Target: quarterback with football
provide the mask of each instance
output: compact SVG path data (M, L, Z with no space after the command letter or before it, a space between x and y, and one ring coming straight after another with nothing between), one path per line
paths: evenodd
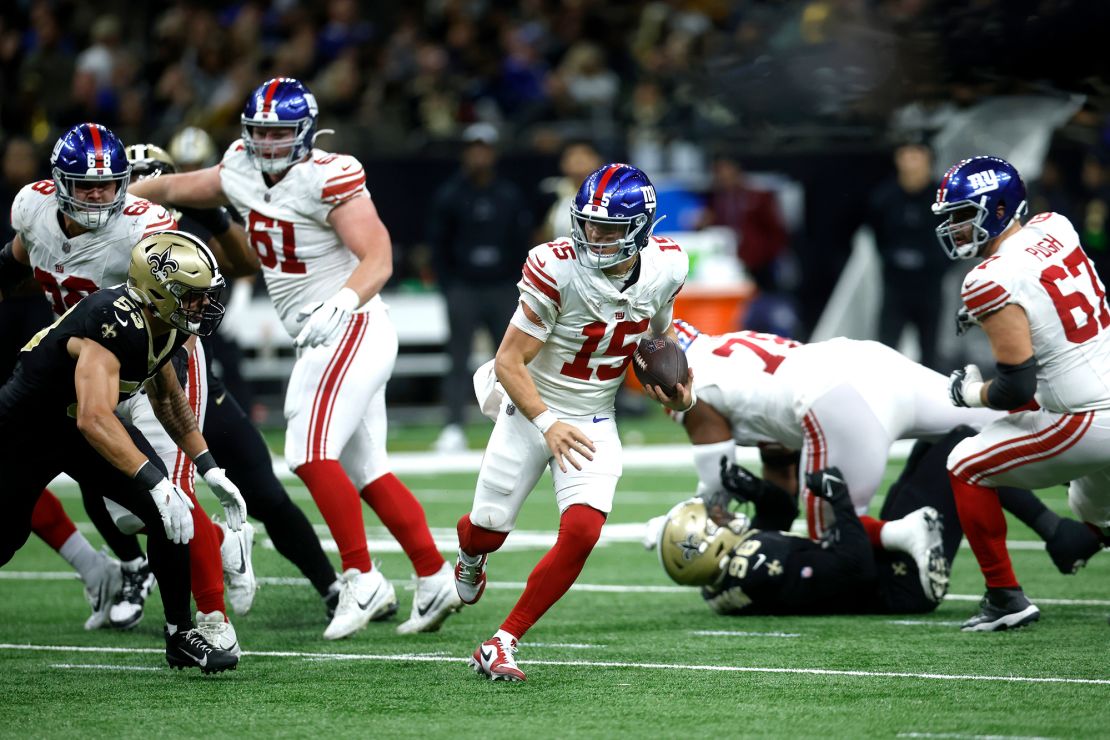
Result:
M550 468L561 519L556 543L533 570L519 600L494 636L475 649L470 665L493 680L525 680L513 657L522 636L572 586L598 539L622 472L621 447L615 421L614 400L640 338L650 331L656 336L671 332L672 305L687 276L688 256L673 240L651 236L656 219L656 191L647 176L635 167L617 163L604 166L585 178L572 205L573 236L536 246L529 252L519 284L520 301L493 362L478 370L475 380L483 410L497 417L478 476L472 509L458 521L459 555L455 570L456 586L463 603L475 604L485 589L487 557L504 543L523 504L545 469ZM678 384L672 406L683 411L694 404L688 383Z
M0 525L0 564L7 563L28 537L32 511L46 483L63 471L80 483L94 481L147 528L151 567L159 582L166 621L166 658L172 667L196 666L209 673L236 667L239 646L217 647L202 630L193 629L189 611L189 542L194 536L191 499L169 479L158 455L140 433L115 414L120 401L144 389L158 422L198 468L223 505L230 529L239 530L247 511L238 490L216 463L198 427L196 416L169 360L193 336L213 332L224 312L217 298L224 281L209 250L194 237L179 231L159 231L141 240L130 253L127 284L102 289L68 309L54 324L35 335L24 348L13 376L0 390L0 433L6 441L0 449L0 468L5 472L0 487L10 508Z
M379 293L392 271L392 243L366 188L364 168L354 157L315 149L318 109L315 97L299 80L277 77L260 85L249 97L241 117L243 137L231 145L218 165L188 173L161 176L137 184L133 191L155 202L198 208L232 204L245 222L249 241L259 257L270 298L299 352L287 387L285 458L291 469L305 482L339 548L343 572L337 584L338 602L324 638L340 639L396 612L397 600L393 586L369 558L360 494L406 551L418 578L411 618L397 627L401 634L436 630L459 605L450 568L436 548L419 501L390 470L386 450L385 388L397 356L398 338Z
M1006 524L997 490L1000 485L1040 488L1067 483L1070 508L1105 545L1110 534L1110 313L1103 283L1082 247L1076 230L1064 216L1050 212L1039 214L1023 225L1027 194L1020 173L1009 163L996 157L980 156L959 162L948 170L940 185L932 211L945 220L937 226L937 237L949 258L981 260L964 278L958 332L978 324L989 339L996 364L994 377L985 381L979 368L972 364L951 374L949 392L954 406L1010 410L958 445L947 461L962 527L984 575L987 589L978 613L964 623L964 631L991 631L1023 626L1039 619L1039 612L1020 587L1006 547Z

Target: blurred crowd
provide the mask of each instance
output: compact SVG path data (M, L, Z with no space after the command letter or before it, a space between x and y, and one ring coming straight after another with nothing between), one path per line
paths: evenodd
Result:
M269 76L290 75L306 81L320 102L322 128L336 130L325 146L366 160L371 189L403 252L396 278L436 282L434 253L414 248L429 241L408 192L415 184L446 181L466 144L463 133L476 124L490 126L501 158L501 177L516 182L531 219L530 238L549 238L567 225L557 223L578 178L598 159L628 159L659 180L675 174L702 193L705 209L696 226L725 226L737 232L739 253L764 295L781 295L797 319L791 332L803 336L812 329L851 250L851 236L861 224L879 225L875 202L927 202L939 162L928 177L897 172L892 151L909 137L924 143L955 114L991 96L1050 91L1085 94L1084 108L1053 140L1043 174L1033 182L1034 208L1060 209L1077 223L1095 260L1107 259L1110 182L1104 74L1097 41L1110 10L1082 0L975 0L957 5L936 0L650 0L417 0L259 0L146 3L13 0L0 9L0 201L7 202L22 183L45 174L45 161L56 135L75 122L96 121L112 127L124 141L165 143L185 125L211 132L219 149L239 136L239 114L248 91ZM804 211L784 219L780 194L747 177L747 171L785 173L803 188ZM887 179L914 181L912 196L902 196ZM902 244L893 250L904 265L916 264ZM850 188L841 182L846 166L856 175ZM928 224L912 224L915 234L927 233Z

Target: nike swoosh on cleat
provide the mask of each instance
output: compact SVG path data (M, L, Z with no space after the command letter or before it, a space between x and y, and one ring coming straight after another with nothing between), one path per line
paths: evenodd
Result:
M369 606L380 589L380 585L379 588L375 590L365 602L361 602L356 599L356 602L361 610L366 610Z
M417 612L420 617L424 617L427 613L440 604L446 597L445 593L441 592L435 599L424 608L421 608L418 604Z
M207 666L208 659L208 655L206 653L203 658L197 661L199 666L203 668Z
M593 419L593 423L599 423L601 422L609 419L609 417L602 417L600 418L594 415Z
M494 656L494 652L491 648L489 654L487 654L486 649L482 648L480 652L483 660L488 663L491 662Z
M241 558L240 563L238 570L240 574L246 574L246 560L245 549L240 538L239 545Z

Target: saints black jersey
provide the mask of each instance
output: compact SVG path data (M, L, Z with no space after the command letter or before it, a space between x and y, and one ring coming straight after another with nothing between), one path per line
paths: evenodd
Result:
M120 362L120 400L124 400L140 390L144 382L152 377L189 338L189 334L174 329L159 337L152 336L141 309L130 297L124 285L101 290L83 299L51 325L34 336L23 349L13 376L0 390L0 429L15 431L31 419L49 422L67 415L75 417L76 397L74 374L76 359L69 354L67 343L70 338L90 339L107 348Z

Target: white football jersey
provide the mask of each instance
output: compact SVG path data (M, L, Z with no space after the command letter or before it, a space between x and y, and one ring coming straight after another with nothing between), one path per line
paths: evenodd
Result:
M63 230L53 180L42 180L23 187L12 204L11 226L19 235L30 257L34 275L50 297L55 312L60 315L88 295L104 287L117 285L126 282L132 248L144 237L156 231L178 228L174 218L162 207L128 194L122 211L101 228L73 237L67 236Z
M1053 213L1043 213L1032 218L1022 229L1002 243L997 252L969 272L962 285L962 300L974 318L980 319L1010 303L1022 306L1029 320L1033 349L1038 363L1036 400L1042 408L1056 412L1077 412L1110 408L1110 314L1103 284L1082 248L1076 231L1066 217Z
M681 340L689 342L686 352L688 362L694 373L694 388L699 398L729 419L733 437L738 444L749 446L767 442L777 442L799 450L802 445L802 430L795 412L796 386L777 374L780 367L802 346L797 342L771 334L743 331L721 335L693 334L684 322L676 322L676 330Z
M306 303L326 300L341 289L358 264L358 259L341 241L327 219L333 208L353 198L368 197L363 166L354 157L313 149L310 158L292 166L277 184L268 188L261 172L250 163L243 142L239 140L232 144L223 157L219 170L224 193L243 218L250 243L259 255L267 288L276 310L290 336L296 337L303 325L295 319L298 312ZM359 309L363 311L381 298L376 296Z
M649 324L656 315L670 307L688 275L688 256L673 240L654 236L640 253L638 280L624 291L600 270L586 267L579 262L571 239L564 238L534 247L527 258L518 287L522 297L544 321L547 334L545 344L527 367L541 396L550 409L568 416L581 416L612 411L616 394L640 339L649 331Z

